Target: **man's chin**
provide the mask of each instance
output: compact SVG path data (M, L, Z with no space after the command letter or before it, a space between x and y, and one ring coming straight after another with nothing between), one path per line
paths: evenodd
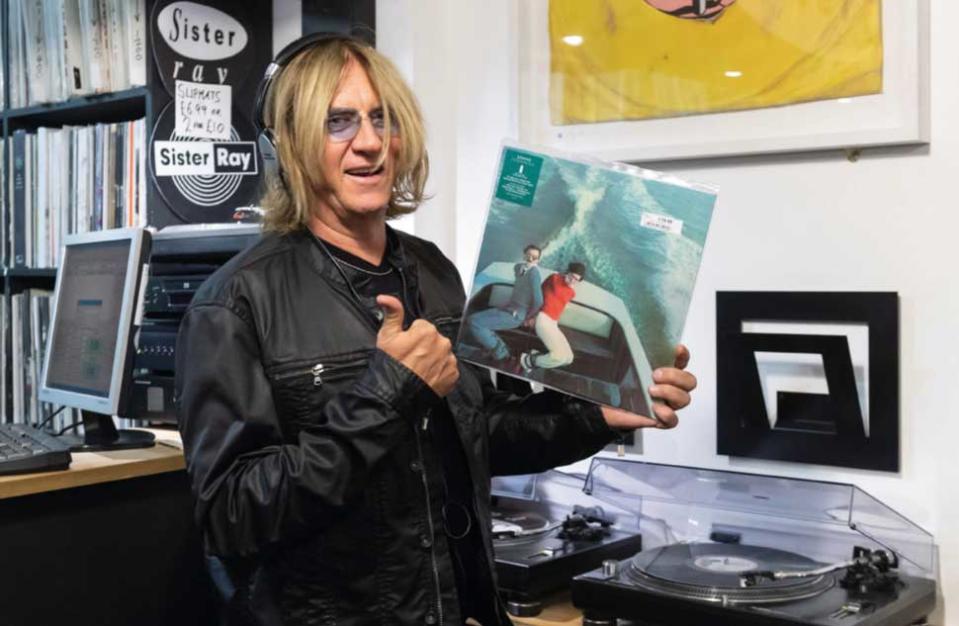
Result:
M371 218L378 217L385 217L388 206L388 200L384 202L374 201L350 203L341 205L342 209L346 214L358 217L367 217Z
M389 203L390 199L390 193L378 193L350 194L348 197L342 198L344 207L352 211L359 213L374 213L380 211L385 210Z
M318 203L320 212L325 210L339 216L341 220L346 219L385 217L389 202L390 196L384 193L368 194L338 194L329 193L319 196L324 199Z

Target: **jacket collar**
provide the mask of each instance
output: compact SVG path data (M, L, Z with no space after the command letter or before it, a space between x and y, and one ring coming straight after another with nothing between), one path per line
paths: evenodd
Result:
M312 268L318 275L351 298L355 299L353 291L338 267L324 248L324 243L305 227L288 235L289 240L295 249L302 262ZM410 297L419 297L418 274L416 261L403 242L403 237L389 225L385 225L388 243L384 260L397 269L401 271L406 283L407 292ZM365 302L359 302L366 308L376 308Z

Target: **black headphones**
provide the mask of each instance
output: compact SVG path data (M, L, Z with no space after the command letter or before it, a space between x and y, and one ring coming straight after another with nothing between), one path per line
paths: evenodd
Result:
M253 119L257 133L257 142L263 163L263 173L265 177L281 175L276 150L276 139L272 129L267 126L264 116L264 111L270 88L275 77L289 62L293 58L302 51L321 42L336 40L352 41L364 45L370 44L357 37L348 34L332 32L315 32L303 36L295 40L283 48L266 68L264 75L257 89L254 106Z

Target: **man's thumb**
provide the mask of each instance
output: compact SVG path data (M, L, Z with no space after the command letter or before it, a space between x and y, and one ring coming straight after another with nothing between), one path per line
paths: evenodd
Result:
M378 335L385 338L391 337L403 331L404 311L403 305L396 297L385 295L378 295L375 302L381 307L384 313L384 318Z

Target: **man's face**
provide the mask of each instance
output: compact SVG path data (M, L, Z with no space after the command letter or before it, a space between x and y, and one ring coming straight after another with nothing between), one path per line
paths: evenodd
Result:
M573 272L566 272L564 275L566 281L571 287L582 281L582 276Z
M531 265L535 265L539 262L540 258L540 251L534 248L528 248L524 253L524 259L527 264Z
M324 188L317 190L320 211L329 210L343 218L385 211L390 199L395 177L395 161L400 145L400 138L392 132L389 153L383 165L376 169L375 164L382 146L382 110L379 97L363 68L353 60L347 66L338 89L331 101L329 111L325 112L328 134L322 156L322 170L325 183ZM354 136L347 138L339 138L330 132L338 125L342 125L344 116L359 117L359 126Z

